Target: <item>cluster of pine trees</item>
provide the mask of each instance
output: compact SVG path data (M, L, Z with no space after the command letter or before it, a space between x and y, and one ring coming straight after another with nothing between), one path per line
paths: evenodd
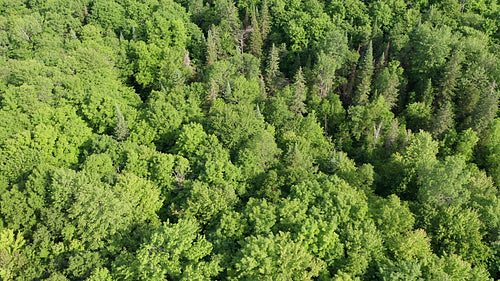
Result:
M0 0L0 280L13 280L492 280L500 277L500 127L498 86L500 79L500 2L491 0L51 0Z

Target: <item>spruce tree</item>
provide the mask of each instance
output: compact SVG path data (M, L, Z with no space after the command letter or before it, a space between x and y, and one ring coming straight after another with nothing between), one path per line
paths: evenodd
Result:
M446 102L443 106L438 109L433 119L431 131L433 136L436 138L441 139L448 131L454 127L454 115L453 108L451 102Z
M248 7L247 7L245 12L245 16L243 22L243 29L245 29L250 25L249 18Z
M496 82L494 81L490 83L489 87L482 92L480 98L472 115L472 119L471 124L472 129L479 133L480 133L488 127L497 115L498 109L499 98L496 89Z
M207 65L211 65L217 61L219 56L220 48L220 42L221 40L219 36L215 26L213 24L207 34Z
M129 134L129 130L124 117L120 111L116 103L115 102L116 110L116 115L117 121L115 129L115 136L116 140L121 141L125 141L127 138Z
M462 55L458 54L448 62L444 70L444 74L441 83L441 87L440 96L438 101L439 105L441 105L448 101L453 101L455 94L456 89L461 72L460 73L461 67L461 56Z
M422 95L422 100L425 104L430 105L433 103L435 96L434 90L432 84L432 80L433 79L429 78L426 83L425 89Z
M305 105L304 101L306 100L306 95L307 89L305 84L305 80L303 75L302 68L300 68L295 76L295 81L293 85L293 95L289 105L290 110L296 114L296 115L305 113L306 111Z
M263 119L264 117L261 112L259 105L257 103L255 110L255 117L258 119Z
M259 58L261 56L262 52L262 46L263 44L262 37L260 29L257 18L256 10L257 9L253 8L252 17L252 24L251 22L252 31L250 35L250 53Z
M232 95L232 91L231 86L229 82L230 81L227 81L225 89L224 96L226 99L230 99Z
M334 83L335 73L338 66L338 62L330 55L325 54L324 52L320 52L318 56L318 61L315 66L314 71L316 75L316 79L315 86L321 99L324 99L329 93Z
M378 75L374 80L373 86L374 92L376 92L384 97L387 104L392 108L397 104L398 100L399 88L400 84L399 77L402 76L403 69L399 68L399 62L395 61L389 63L388 66L384 67L383 68Z
M280 83L280 78L281 74L279 70L279 54L278 50L274 44L273 43L269 56L267 64L266 75L265 77L266 79L267 90L271 93L273 93L277 90Z
M368 47L362 60L359 66L359 70L357 78L358 82L355 95L354 105L364 105L368 102L371 86L371 82L374 71L373 60L373 54L372 41L370 41Z
M269 14L269 10L267 2L267 0L265 0L262 2L261 21L262 25L261 28L262 40L265 41L270 31L271 26Z

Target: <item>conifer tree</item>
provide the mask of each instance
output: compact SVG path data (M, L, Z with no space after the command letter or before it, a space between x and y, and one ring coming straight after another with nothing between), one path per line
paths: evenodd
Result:
M220 48L220 38L217 31L215 26L213 24L207 34L207 65L211 65L217 61L219 56Z
M122 141L126 140L129 134L129 130L125 120L116 103L115 102L116 109L116 113L117 123L115 129L115 137L118 141Z
M214 79L210 79L209 84L209 89L205 100L205 104L209 110L215 100L219 97L219 87L217 83Z
M399 86L400 84L399 77L402 76L403 69L399 68L399 61L394 61L390 62L388 66L383 68L376 78L374 79L374 83L373 87L376 92L380 95L384 96L385 100L390 107L397 105Z
M250 24L249 19L248 6L245 11L245 16L243 22L243 29L246 29Z
M262 3L261 19L262 27L261 25L262 40L265 41L270 31L271 23L270 24L269 10L267 2L267 0L264 0Z
M472 115L471 125L472 129L480 133L489 126L495 117L498 111L498 105L499 101L498 94L496 90L496 85L495 81L490 83L489 87L482 92L480 98Z
M338 64L332 56L325 53L321 51L318 57L318 61L315 67L316 81L315 86L318 90L320 98L324 99L329 93L334 83L335 72Z
M360 64L358 74L358 84L355 95L354 105L363 105L368 102L370 91L371 85L371 81L373 74L374 70L373 61L373 52L372 41L370 41L368 47L364 56Z
M252 33L250 35L250 53L259 58L261 56L262 52L262 47L263 43L262 38L261 31L258 23L256 10L254 6L252 14L252 21L251 25L252 29Z
M220 20L220 23L216 25L220 28L221 33L221 37L224 37L224 33L228 32L234 35L240 27L240 22L238 16L238 10L233 1L231 0L220 0L218 1L214 1L214 11L216 12L217 16Z
M179 69L175 69L173 74L171 78L172 81L175 86L182 86L184 84L185 80L185 79L182 74L180 70Z
M470 125L472 119L472 115L475 111L478 103L482 95L483 89L488 87L489 82L484 67L477 67L475 68L470 68L460 80L460 87L461 89L457 92L459 93L456 104L457 106L457 115L460 119L461 123L466 126Z
M280 83L280 76L281 74L279 70L279 54L278 50L274 44L273 44L270 52L267 64L266 75L266 80L267 88L270 93L274 93L277 89Z
M133 41L137 41L137 35L136 31L135 26L132 26L132 37Z
M424 92L423 92L422 96L422 100L425 104L430 105L433 103L434 99L434 92L431 79L430 77L427 81Z
M263 119L264 117L261 112L259 105L257 103L255 110L255 117L258 119Z
M447 101L452 101L455 95L456 88L458 80L460 77L461 64L460 66L461 59L461 55L457 54L456 56L449 61L444 70L444 76L441 85L440 97L439 101L440 105Z
M374 75L377 76L384 70L387 64L387 63L385 59L386 56L384 51L380 57L379 57L378 61L375 62L375 66Z
M300 68L295 76L295 81L293 85L293 95L289 105L290 110L296 114L296 115L305 113L306 111L305 105L304 101L306 100L306 94L307 88L306 90L305 80L303 75L302 68Z
M232 91L231 86L229 82L230 81L227 81L225 89L224 96L226 99L230 99L231 97Z
M451 102L446 102L443 106L439 108L435 115L433 119L431 131L432 131L432 135L436 138L440 138L446 134L449 130L453 128L454 124L454 115L452 106Z
M239 43L241 44L244 39L245 31L241 32L241 23L238 16L238 10L234 4L233 0L220 0L214 2L214 8L216 12L220 17L220 23L216 25L219 32L220 44L219 54L227 55L230 54L234 54L236 45L235 43ZM242 49L240 44L240 49L238 53L241 53Z

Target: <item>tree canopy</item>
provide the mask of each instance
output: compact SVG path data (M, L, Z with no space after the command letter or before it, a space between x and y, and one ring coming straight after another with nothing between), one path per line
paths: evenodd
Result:
M498 84L500 80L500 5L497 1L307 0L0 0L0 280L492 280L500 278L500 121Z

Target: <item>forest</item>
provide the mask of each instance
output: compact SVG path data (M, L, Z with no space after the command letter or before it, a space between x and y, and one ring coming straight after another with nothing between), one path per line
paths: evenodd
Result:
M500 121L498 84L500 80L500 0L17 0L0 0L0 280L78 280L99 281L122 280L359 280L500 280Z

